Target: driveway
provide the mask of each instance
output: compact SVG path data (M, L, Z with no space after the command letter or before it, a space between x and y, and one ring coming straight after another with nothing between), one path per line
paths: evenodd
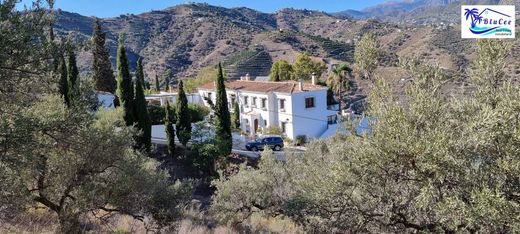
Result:
M260 157L263 151L252 152L254 151L247 151L245 147L246 142L253 140L249 139L237 133L233 133L232 136L233 140L233 144L232 153L234 153L245 156L251 158L256 159ZM164 125L153 125L152 128L152 138L151 140L153 144L162 145L166 145L167 141L165 132ZM273 153L277 160L285 161L285 152L304 152L306 148L300 147L286 147L281 151L274 151ZM177 139L175 139L175 143L179 143Z

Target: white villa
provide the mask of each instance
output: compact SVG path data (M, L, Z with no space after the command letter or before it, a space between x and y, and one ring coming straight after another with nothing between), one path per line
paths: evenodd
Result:
M337 123L337 110L330 110L327 105L327 87L320 86L316 84L316 79L314 76L311 83L305 83L301 81L272 82L268 81L251 81L248 75L238 80L225 83L231 112L235 102L238 102L240 109L241 127L243 131L253 135L257 134L259 129L263 129L273 126L278 126L287 137L294 140L297 136L304 135L308 138L320 138L325 135L330 135L330 132L335 131ZM214 104L216 99L215 83L207 83L199 88L199 95L205 99L211 99ZM204 105L208 105L207 101L204 101Z

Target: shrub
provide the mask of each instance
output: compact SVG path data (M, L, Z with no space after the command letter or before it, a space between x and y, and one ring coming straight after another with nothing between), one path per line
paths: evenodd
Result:
M165 112L165 108L157 105L148 105L148 113L149 113L152 125L157 125L164 124ZM175 121L175 116L173 116L174 120L172 121Z
M299 146L302 145L303 145L307 143L307 136L305 135L298 135L295 140L295 144Z
M206 107L202 105L190 103L188 106L191 116L191 122L194 123L198 122L203 121L205 117L209 115L210 111L209 108ZM148 105L148 110L152 124L153 125L159 125L164 124L165 112L164 108L160 106L156 105ZM174 105L169 106L175 114L176 109ZM176 116L174 115L172 121L176 123Z
M191 122L194 123L198 122L203 121L205 117L209 115L210 111L206 106L197 104L190 103L188 106L191 116Z
M263 132L264 134L269 135L282 135L283 133L280 127L276 126L271 126L269 127L264 129Z

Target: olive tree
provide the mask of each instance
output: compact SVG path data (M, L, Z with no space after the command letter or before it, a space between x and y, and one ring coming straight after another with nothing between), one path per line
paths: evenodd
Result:
M267 167L261 163L258 170L241 170L237 175L216 182L217 193L214 197L213 211L218 220L242 222L253 211L272 216L286 215L308 232L368 232L372 233L391 232L455 232L514 233L520 230L518 190L520 169L520 135L518 131L520 124L520 87L514 83L513 77L507 77L501 72L509 54L511 42L496 40L482 40L477 42L479 55L470 73L469 89L447 96L440 91L449 78L442 69L413 60L403 59L401 64L412 78L406 88L406 96L403 101L394 96L391 86L381 79L375 80L375 87L369 95L369 115L373 116L371 135L360 136L338 136L331 140L314 142L303 155L285 162L272 163ZM282 181L287 181L288 186L278 186ZM264 155L262 161L270 156Z
M45 208L57 215L61 233L79 233L83 231L83 218L87 213L99 212L127 214L138 219L150 217L161 223L170 222L180 217L180 212L192 190L192 182L171 183L166 172L158 169L158 163L136 151L132 148L134 129L126 126L121 109L95 113L97 100L92 89L83 84L74 105L68 108L59 94L60 74L53 59L60 57L51 32L53 23L49 8L43 6L43 1L37 1L30 10L16 11L16 0L0 1L0 25L8 25L8 27L0 27L0 78L0 153L0 220L34 207ZM52 0L48 6L52 9Z

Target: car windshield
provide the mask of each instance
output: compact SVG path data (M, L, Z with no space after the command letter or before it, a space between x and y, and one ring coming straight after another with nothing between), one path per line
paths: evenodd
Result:
M264 138L259 138L255 140L257 141L255 142L259 142L259 143L263 142Z

